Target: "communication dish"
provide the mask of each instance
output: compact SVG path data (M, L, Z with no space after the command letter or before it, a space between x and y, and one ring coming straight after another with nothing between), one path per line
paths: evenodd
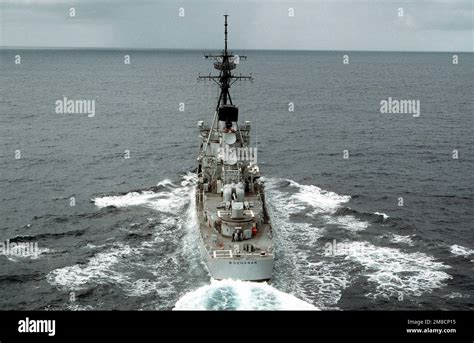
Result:
M229 133L223 133L223 138L225 143L229 145L233 144L235 143L237 139L236 134L232 132L227 132Z
M237 162L237 156L236 149L232 148L227 150L224 156L224 162L228 165L235 165Z

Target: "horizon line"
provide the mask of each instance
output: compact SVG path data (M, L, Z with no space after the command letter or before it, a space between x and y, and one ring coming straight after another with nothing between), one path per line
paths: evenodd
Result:
M203 48L151 48L129 47L54 47L24 46L0 46L0 50L99 50L122 51L126 50L131 51L219 51L223 49ZM237 48L229 50L240 51L268 51L291 52L402 52L411 53L415 52L424 53L474 53L474 51L446 50L362 50L364 49L359 50L327 49L248 49Z

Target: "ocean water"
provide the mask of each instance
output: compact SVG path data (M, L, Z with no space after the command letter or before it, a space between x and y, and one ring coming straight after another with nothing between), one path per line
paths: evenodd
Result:
M391 310L412 309L466 310L474 308L474 255L473 54L459 53L459 65L452 64L452 53L313 52L243 51L249 58L241 63L237 72L252 73L255 81L237 83L230 88L233 99L240 107L240 120L251 120L253 142L258 148L258 162L265 177L267 198L275 233L277 258L273 280L267 284L210 279L198 253L193 184L198 141L197 120L211 121L217 94L216 84L196 81L197 75L213 72L200 51L0 50L0 198L0 248L0 310L213 309ZM79 100L95 100L95 116L55 113L56 101L65 98ZM380 102L389 98L420 101L420 115L380 113ZM16 254L6 250L7 244L30 243L37 250ZM350 64L342 64L343 54L349 54ZM126 53L131 56L131 65L123 64ZM21 64L14 64L16 54L21 56Z

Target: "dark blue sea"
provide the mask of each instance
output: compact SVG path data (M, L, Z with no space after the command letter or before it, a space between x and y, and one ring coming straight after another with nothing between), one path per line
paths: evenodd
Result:
M0 50L0 249L0 310L56 310L289 309L353 310L473 310L474 306L474 182L473 54L458 53L459 63L454 64L450 53L234 51L249 56L238 67L237 73L252 73L254 82L236 82L231 89L232 100L240 107L240 120L251 120L253 144L258 147L258 161L266 182L266 196L275 233L276 263L273 279L268 283L211 280L199 254L193 202L199 119L211 123L218 90L213 82L197 82L197 76L213 72L211 63L203 58L202 51L56 50L4 50ZM55 103L61 99L95 100L95 116L84 113L57 113ZM391 99L420 101L420 116L407 113L380 113L381 101ZM12 247L35 246L35 251L20 253ZM343 54L349 55L349 64L343 64ZM124 64L124 55L130 55L130 64ZM15 64L16 55L21 56L21 64Z

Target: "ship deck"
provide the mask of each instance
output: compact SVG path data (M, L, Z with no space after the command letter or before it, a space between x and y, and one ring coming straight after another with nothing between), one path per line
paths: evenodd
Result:
M222 197L218 194L210 193L206 193L206 197L203 204L199 204L198 209L198 216L200 232L207 251L214 257L229 258L236 257L255 256L268 256L273 254L273 244L271 228L271 224L262 224L256 235L249 239L241 241L232 241L231 237L226 237L221 235L214 229L209 227L204 218L203 212L207 211L208 214L217 215L217 207L222 201ZM244 199L253 204L252 211L263 216L263 205L258 195L246 194ZM248 253L243 250L244 244L252 244L256 250L252 253ZM236 256L235 251L235 246L239 246L240 253ZM265 251L265 255L261 254Z

